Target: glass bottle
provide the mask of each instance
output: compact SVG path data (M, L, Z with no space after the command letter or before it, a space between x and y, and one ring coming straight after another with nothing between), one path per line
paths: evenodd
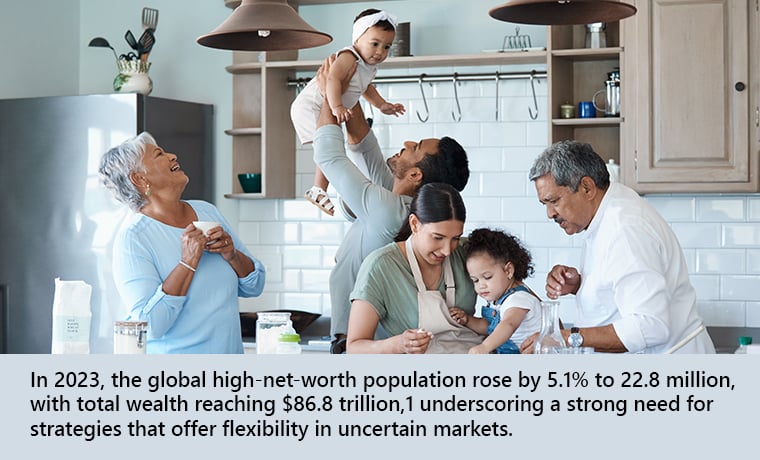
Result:
M556 353L558 349L562 349L566 348L566 343L560 331L559 322L559 301L541 301L541 329L534 346L534 354L549 354Z
M747 345L750 345L752 342L752 337L748 336L739 336L738 341L739 347L735 350L734 354L747 354Z

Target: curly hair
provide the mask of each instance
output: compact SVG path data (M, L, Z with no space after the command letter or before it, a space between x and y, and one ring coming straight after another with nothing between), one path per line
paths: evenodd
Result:
M514 276L517 281L521 281L533 275L534 271L531 254L521 243L519 239L514 236L498 230L483 228L473 230L470 234L464 246L465 258L468 259L473 256L484 253L490 256L495 260L504 264L511 262L514 267Z

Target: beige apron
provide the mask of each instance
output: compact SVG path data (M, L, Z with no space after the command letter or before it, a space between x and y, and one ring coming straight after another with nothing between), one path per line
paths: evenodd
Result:
M427 349L426 353L432 354L455 353L467 354L470 348L481 343L484 338L468 328L457 323L451 317L448 311L448 306L455 306L455 283L450 261L448 257L443 261L443 268L446 290L446 301L438 290L426 290L420 269L412 248L411 238L408 238L405 243L407 256L418 290L418 327L434 334Z

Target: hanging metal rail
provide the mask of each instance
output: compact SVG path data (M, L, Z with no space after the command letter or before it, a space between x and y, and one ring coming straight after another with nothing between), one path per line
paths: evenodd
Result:
M427 103L422 85L423 83L446 82L453 81L454 85L458 114L452 112L452 116L456 122L461 120L461 111L455 85L464 81L494 81L496 85L496 120L499 120L499 84L499 80L530 79L534 111L528 108L530 118L534 120L538 117L538 106L535 93L535 81L540 78L546 78L548 72L544 71L530 70L532 71L512 72L470 73L434 74L423 73L418 75L400 76L378 76L371 82L375 84L416 83L420 85L421 94L427 111ZM298 90L302 89L312 78L306 78L288 79L287 86L296 86ZM417 111L417 116L423 123L427 121L429 113L423 118Z

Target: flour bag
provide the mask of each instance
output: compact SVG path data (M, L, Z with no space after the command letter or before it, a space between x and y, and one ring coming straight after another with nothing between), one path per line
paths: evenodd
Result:
M55 291L53 305L52 354L87 354L91 351L89 345L91 317L92 316L90 302L92 287L83 281L63 281L56 277L55 282Z

